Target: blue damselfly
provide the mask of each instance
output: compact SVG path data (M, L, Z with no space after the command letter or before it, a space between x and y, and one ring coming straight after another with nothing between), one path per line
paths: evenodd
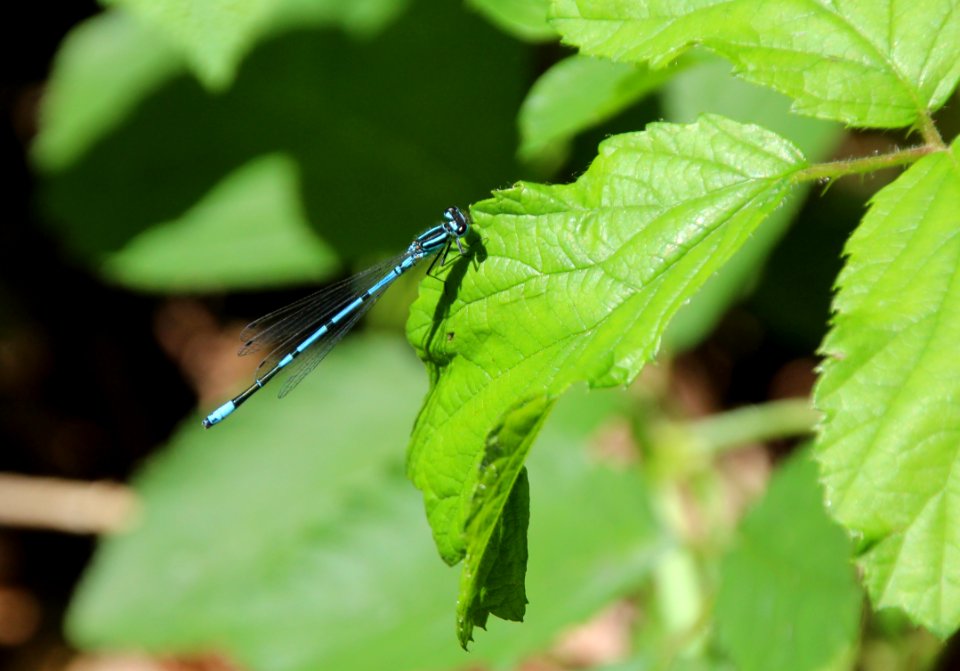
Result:
M291 391L331 350L394 281L426 257L438 254L433 263L444 259L452 244L456 244L462 255L461 239L468 234L470 219L455 206L445 209L442 223L432 227L416 237L402 254L254 321L240 334L244 343L238 354L245 355L264 351L268 352L258 366L253 384L238 395L209 414L202 422L206 429L222 421L281 371L287 369L289 373L279 391L281 398Z

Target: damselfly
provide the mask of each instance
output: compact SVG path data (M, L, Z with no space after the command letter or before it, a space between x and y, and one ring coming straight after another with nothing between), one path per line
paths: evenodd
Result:
M285 368L290 371L278 393L281 398L291 391L331 350L394 281L426 257L438 254L431 265L443 260L454 243L463 254L461 239L468 234L469 218L455 206L445 209L442 223L432 227L416 237L403 254L258 319L248 325L241 335L244 343L238 354L243 355L264 351L268 352L258 366L253 384L241 393L209 414L202 422L206 429L219 423Z

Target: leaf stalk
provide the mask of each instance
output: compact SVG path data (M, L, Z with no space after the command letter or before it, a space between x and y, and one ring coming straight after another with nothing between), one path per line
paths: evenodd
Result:
M816 180L830 180L854 174L860 174L903 165L915 162L924 156L943 150L943 145L930 143L888 153L859 158L847 159L816 164L795 173L793 177L795 182L800 182Z

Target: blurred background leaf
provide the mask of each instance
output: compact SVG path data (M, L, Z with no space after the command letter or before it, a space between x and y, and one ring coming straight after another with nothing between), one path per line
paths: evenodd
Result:
M530 41L546 41L559 39L557 33L550 25L547 19L550 0L467 0L467 4L505 31L518 39Z
M716 617L719 638L741 671L776 669L784 671L807 671L850 668L857 640L863 597L852 562L852 544L843 529L827 515L817 477L817 467L806 450L792 456L774 476L763 499L746 515L733 548L720 564L720 587L717 598Z
M416 359L399 338L353 338L329 356L322 374L311 377L281 403L267 395L253 400L232 421L205 433L194 417L134 481L143 503L138 527L103 543L73 606L69 624L74 640L84 646L180 652L219 648L254 669L440 669L465 662L453 633L458 570L446 567L437 559L418 495L402 475L404 438L426 387ZM507 665L550 643L561 631L589 617L611 600L635 588L649 570L661 544L639 477L589 462L583 447L597 426L621 404L618 393L581 393L565 398L546 427L528 465L535 495L530 520L529 613L527 625L493 623L481 649L469 659Z
M161 85L183 71L184 63L178 53L156 34L141 27L139 23L123 11L106 11L88 19L73 28L65 37L57 53L44 95L40 112L40 126L31 147L33 158L39 169L53 172L65 168L77 160L97 141L123 122L139 103Z
M67 166L126 117L139 102L172 77L186 71L188 61L180 49L147 21L137 19L121 9L99 13L74 27L60 45L42 102L41 125L31 149L38 166L46 170L56 170ZM262 37L304 27L338 27L357 38L371 38L397 18L408 6L408 0L355 0L349 3L326 0L282 0L273 5L257 26ZM145 9L160 3L135 3ZM231 80L239 62L231 63Z
M154 226L133 238L118 252L107 257L103 268L105 276L133 288L186 292L267 287L310 279L317 281L327 278L339 265L336 254L313 232L300 205L299 177L296 163L285 155L275 154L257 158L239 168L214 187L179 219Z
M212 89L222 89L230 83L235 67L242 55L255 40L258 30L262 25L272 3L268 0L106 0L111 4L125 9L165 35L171 44L175 45L200 79Z
M288 211L303 208L314 229L346 260L381 249L397 250L450 204L473 202L510 174L515 176L513 114L521 99L527 68L522 47L475 17L446 3L419 2L370 42L333 29L302 28L261 42L245 60L234 85L223 93L210 95L182 74L149 91L115 81L108 89L132 110L122 123L78 156L84 133L103 133L104 124L68 123L59 108L92 106L74 99L99 95L98 90L69 80L82 74L87 85L94 65L73 68L61 62L51 92L51 135L37 157L50 159L42 201L50 220L71 250L93 263L120 250L146 229L181 217L227 175L258 156L282 152L296 162L301 178L299 199L284 206ZM134 61L140 56L137 36L114 36L112 58L125 59L120 47L131 48ZM277 272L292 280L314 280L318 273L291 270L278 258ZM170 73L151 59L138 69L160 79ZM140 30L134 21L111 23L111 30ZM250 254L235 260L268 266L268 261ZM272 222L263 221L262 241L271 234ZM457 35L455 49L437 36ZM190 218L193 226L204 226L195 211Z
M675 73L674 69L666 68L658 70L579 55L566 58L554 64L532 85L519 111L518 123L522 140L517 153L526 161L542 161L551 154L562 153L570 138L584 129L597 125L613 116L663 84Z
M170 46L177 50L201 82L211 90L223 90L231 84L241 61L259 39L285 25L337 25L360 34L375 31L389 21L407 5L407 0L356 0L346 3L335 0L282 0L275 2L264 0L104 0L104 4L122 8L164 37Z

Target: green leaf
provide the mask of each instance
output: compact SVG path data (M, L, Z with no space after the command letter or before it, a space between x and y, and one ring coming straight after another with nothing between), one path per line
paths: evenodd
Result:
M399 671L450 669L465 662L453 635L452 602L457 590L457 574L437 561L417 491L402 477L402 443L425 387L418 363L406 345L394 339L350 337L324 361L323 371L311 376L281 402L268 393L258 395L221 426L203 432L196 417L133 479L143 509L136 529L103 540L70 608L67 628L74 642L85 647L148 650L163 654L217 650L247 668L280 671L388 669ZM642 480L634 472L616 472L588 460L584 447L588 435L611 411L619 394L574 394L542 431L547 449L528 460L532 475L545 483L530 529L529 618L520 636L514 627L492 627L471 663L510 667L635 584L648 570L658 543Z
M223 89L229 84L243 55L254 43L260 26L266 23L270 8L274 4L269 0L109 0L109 4L123 8L162 34L180 51L198 77L211 89Z
M576 184L553 186L522 183L472 207L475 236L467 256L452 265L445 282L427 277L408 323L408 337L432 370L433 385L412 435L408 466L410 476L424 494L429 519L441 555L451 564L463 558L465 513L478 476L475 465L491 431L503 421L505 413L522 399L558 395L578 380L597 387L627 384L654 354L666 324L681 305L743 244L763 219L780 204L789 187L788 178L804 161L793 146L763 129L706 116L693 125L652 124L645 132L614 136L601 144L598 157Z
M140 101L187 68L187 57L158 30L152 30L125 11L109 10L88 19L70 31L59 48L41 101L39 130L31 148L34 161L45 171L61 170L76 160L129 115ZM271 8L270 21L260 27L259 39L285 30L334 25L360 37L367 37L386 26L406 7L406 0L356 0L346 3L335 0L283 0Z
M518 38L529 41L555 41L558 35L547 20L550 0L468 0L468 4L505 31Z
M693 658L681 657L672 659L669 667L670 671L737 671L732 666L725 662L707 658ZM661 663L655 660L651 661L648 656L638 655L637 657L624 662L608 666L598 667L596 671L647 671L655 668Z
M113 280L137 289L188 292L247 287L255 288L310 279L321 281L336 271L339 265L336 254L310 229L300 202L298 167L288 156L276 154L254 160L229 175L181 218L151 228L129 241L124 248L107 259L103 271Z
M189 419L168 449L160 454L133 480L144 511L138 527L105 543L71 614L71 634L85 645L132 644L158 650L185 649L192 645L218 640L227 631L253 624L271 593L297 613L307 607L306 596L292 599L296 576L321 571L324 545L336 534L344 517L363 516L365 500L380 505L376 494L402 447L402 438L423 387L417 381L416 363L397 342L384 340L352 343L348 340L324 361L324 374L310 377L281 402L268 391L250 400L229 421L211 431L202 430L199 417ZM377 422L365 421L371 407L378 407ZM330 575L349 574L342 568Z
M170 46L177 49L199 79L211 90L221 90L230 85L243 58L261 38L281 28L328 23L341 24L362 33L370 32L392 18L407 4L407 0L352 0L348 4L335 0L189 0L103 0L107 4L124 9L166 40Z
M39 202L65 249L96 266L152 226L180 219L230 174L263 155L282 153L296 161L301 179L299 198L312 229L346 260L404 248L415 234L435 221L445 205L470 203L489 191L489 186L515 171L514 115L525 91L527 75L515 65L525 48L454 4L419 4L372 40L360 42L336 30L299 30L261 44L246 60L236 84L222 95L209 95L190 77L181 74L138 102L121 124L98 138L79 158L44 175ZM450 50L443 41L411 39L411 33L425 30L433 34L456 34L461 48ZM299 282L312 279L316 270L294 279L284 259L278 259L277 274ZM101 95L97 87L83 91L88 98ZM135 45L135 34L123 41ZM443 102L457 100L455 108Z
M719 638L741 671L776 669L783 671L815 671L827 668L849 668L858 635L863 599L851 561L852 546L843 530L828 517L824 507L815 464L805 452L791 458L775 475L764 497L743 520L736 545L720 566L720 588L715 612Z
M520 109L518 120L521 136L520 156L525 160L532 161L542 158L545 153L567 142L579 132L607 120L648 94L675 74L675 70L669 69L654 70L644 67L575 55L556 63L534 83Z
M960 396L960 358L956 355L960 327L960 286L956 283L960 254L960 238L956 235L960 198L959 153L956 142L951 150L925 157L875 195L865 219L847 243L847 263L839 278L833 327L821 347L826 358L815 394L815 405L825 413L817 448L830 510L859 540L865 583L876 607L900 607L917 622L945 637L960 625L960 589L954 577L960 572L960 528L956 525L960 420L956 401Z
M64 168L79 157L100 137L121 122L147 94L183 70L183 61L179 54L160 37L144 29L125 12L107 11L77 25L64 39L56 55L40 106L38 133L31 148L33 160L44 170L51 171Z
M531 502L529 530L529 564L526 577L526 594L529 600L522 629L492 621L482 643L472 654L489 655L494 666L505 667L528 655L531 649L541 649L555 643L558 633L569 629L572 622L581 622L615 598L634 593L649 575L669 541L656 526L645 479L636 471L610 470L585 449L594 443L598 428L608 426L610 413L619 413L630 400L618 391L592 391L576 388L559 400L537 439L540 447L529 454L526 465L537 499ZM531 401L524 412L530 420L541 401Z
M358 38L369 39L384 29L408 9L411 0L353 0L346 2L339 0L281 0L274 4L270 17L270 21L265 28L265 35L286 30L300 29L306 26L336 26Z
M716 113L744 123L753 123L773 131L794 143L810 161L825 160L831 155L843 135L843 127L837 124L789 113L789 99L771 90L757 86L731 76L729 64L718 59L701 60L665 82L660 96L664 115L673 122L691 122L705 112ZM691 349L711 333L734 301L741 298L752 289L770 253L783 236L803 202L810 188L809 184L798 187L745 244L741 250L679 311L664 335L664 345L674 351Z
M472 640L473 625L485 627L488 614L515 621L522 621L527 601L524 586L527 558L527 527L529 515L529 495L527 479L523 464L551 403L545 398L540 397L524 403L507 414L502 424L494 429L488 438L479 467L478 481L472 496L465 526L467 549L461 576L461 586L458 601L458 637L463 648Z
M457 603L457 633L460 644L466 650L472 636L474 626L485 627L490 613L502 619L522 622L527 603L525 584L528 557L527 546L527 528L529 521L529 485L526 469L522 469L504 506L498 510L493 532L481 554L481 560L475 563L475 571L462 570L460 596Z
M922 115L943 105L960 79L960 12L955 0L918 0L907 5L890 0L836 3L825 0L693 0L681 3L670 0L649 0L626 3L615 0L554 0L551 13L553 24L566 41L580 48L584 54L662 67L694 44L703 44L732 62L740 76L793 97L796 112L858 126L897 127L913 125Z

